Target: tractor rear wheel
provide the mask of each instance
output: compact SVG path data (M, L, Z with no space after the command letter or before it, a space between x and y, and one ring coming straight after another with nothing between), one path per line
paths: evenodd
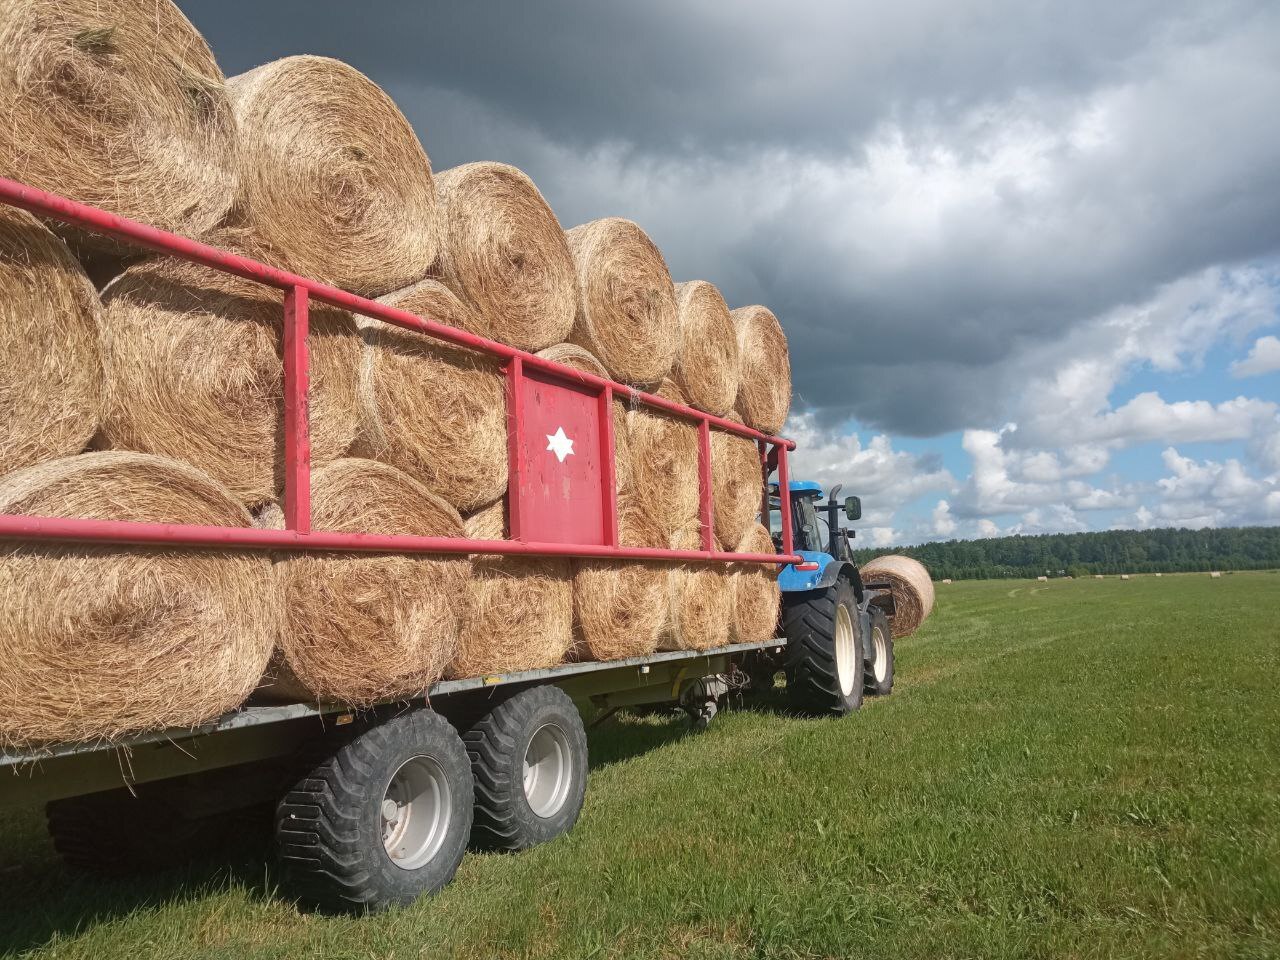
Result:
M856 598L851 584L842 578L827 589L798 594L786 599L783 614L783 629L788 641L785 666L788 696L793 708L803 713L820 716L843 716L861 707L864 687L863 649Z
M870 628L866 651L865 684L865 694L873 696L886 696L892 692L894 682L895 660L892 631L884 610L873 604L870 608Z

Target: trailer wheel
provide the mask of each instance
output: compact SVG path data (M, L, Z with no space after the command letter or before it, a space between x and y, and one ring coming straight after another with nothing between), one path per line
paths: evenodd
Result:
M587 769L587 740L579 712L571 698L555 685L546 684L523 690L498 704L463 734L474 777L475 813L471 836L474 846L486 849L517 851L552 839L570 830L578 819L585 796Z
M841 578L832 587L790 597L783 610L783 629L788 640L785 667L788 697L795 710L812 715L843 716L861 707L864 686L863 673L864 669L856 599L851 583Z
M437 714L423 708L376 725L339 748L291 789L277 807L276 836L279 857L304 903L324 909L348 912L374 911L410 903L423 894L437 891L453 877L465 850L472 819L472 782L466 753L455 730Z
M895 673L895 658L893 636L886 614L881 608L873 604L870 608L870 629L866 651L865 680L865 694L875 696L886 696L892 692Z

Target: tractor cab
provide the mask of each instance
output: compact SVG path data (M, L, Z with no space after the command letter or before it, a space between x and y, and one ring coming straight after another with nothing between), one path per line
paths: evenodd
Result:
M861 518L861 501L856 495L837 500L841 487L837 485L828 495L826 502L822 502L822 488L814 481L790 481L789 486L789 507L794 550L804 558L802 562L785 566L778 576L784 592L815 589L834 579L847 564L852 569L852 549L850 541L855 535L854 531L841 525L841 515L850 522ZM770 529L776 548L782 549L782 530L781 504L777 484L770 484Z

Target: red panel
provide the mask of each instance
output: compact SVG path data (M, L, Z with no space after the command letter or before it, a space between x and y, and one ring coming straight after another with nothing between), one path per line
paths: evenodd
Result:
M519 479L512 498L513 512L520 517L520 540L550 543L605 545L608 541L604 512L602 455L599 394L594 388L585 388L527 367L521 379L513 384L520 417L519 437L513 444L513 475Z

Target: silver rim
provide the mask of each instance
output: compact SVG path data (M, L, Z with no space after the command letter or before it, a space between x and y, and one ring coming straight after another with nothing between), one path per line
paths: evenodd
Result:
M535 730L526 749L523 766L523 782L525 797L533 813L540 818L551 818L562 808L568 796L572 775L568 738L562 729L554 723L547 723Z
M887 643L883 629L878 627L873 632L875 657L873 666L874 674L877 683L882 683L887 675L888 660Z
M434 759L424 756L415 756L405 761L391 778L382 801L380 814L384 847L392 863L406 871L420 868L439 852L448 831L452 806L452 794L443 770Z
M842 694L847 697L854 691L856 675L855 668L857 657L855 637L849 612L843 604L837 604L835 626L835 660Z

